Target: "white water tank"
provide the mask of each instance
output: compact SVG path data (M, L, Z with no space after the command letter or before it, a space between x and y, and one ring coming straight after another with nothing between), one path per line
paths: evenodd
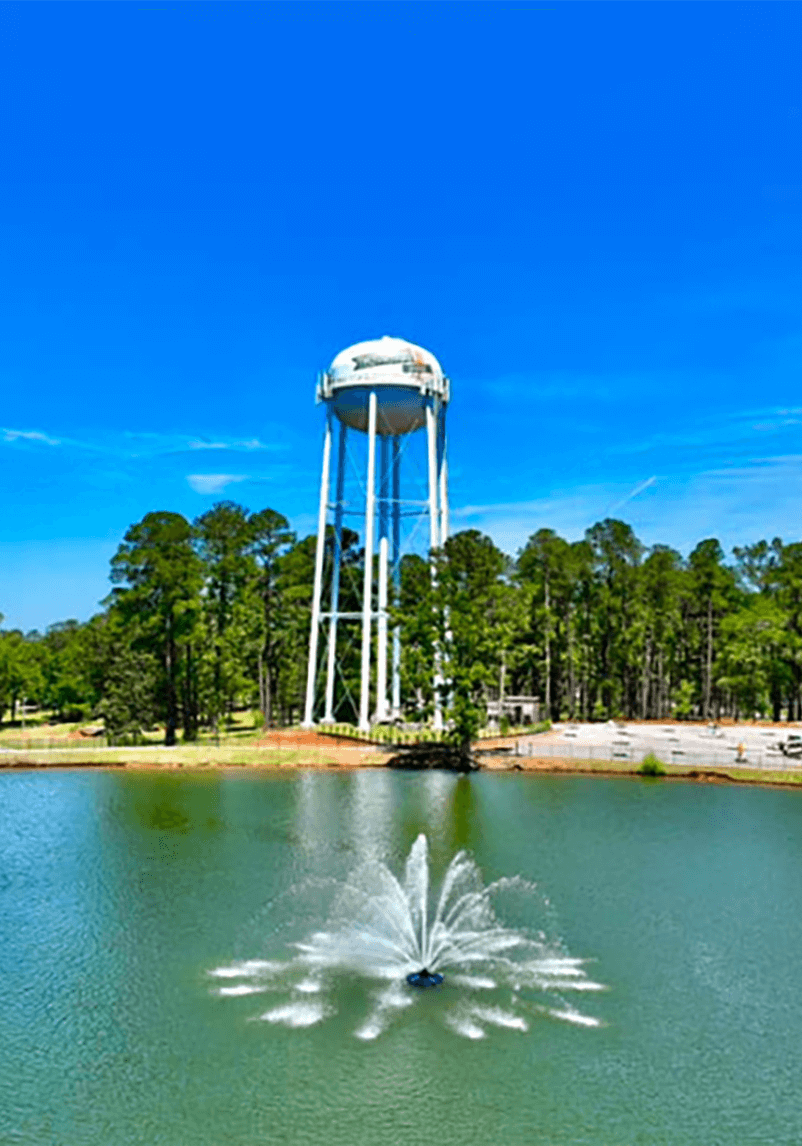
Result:
M426 403L434 396L444 405L449 399L449 382L436 358L428 351L403 339L385 336L355 344L339 353L319 382L317 395L319 401L330 401L337 416L347 426L365 433L368 427L368 401L371 391L377 394L377 432L381 435L402 435L424 426Z

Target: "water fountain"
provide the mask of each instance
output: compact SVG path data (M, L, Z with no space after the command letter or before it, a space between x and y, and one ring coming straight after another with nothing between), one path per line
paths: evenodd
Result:
M482 1038L490 1026L527 1031L531 1014L542 1014L586 1026L599 1026L598 1020L565 1003L564 993L604 989L586 976L582 960L566 955L559 940L539 931L505 926L497 915L496 902L513 892L523 896L535 908L543 903L536 886L518 877L500 879L484 887L478 865L463 851L453 857L436 898L431 896L427 839L421 834L412 846L401 880L381 861L364 862L337 889L324 927L294 945L295 954L285 961L250 960L216 968L210 973L214 979L238 980L234 984L214 988L223 997L276 991L289 998L258 1017L266 1021L294 1027L311 1026L335 1012L334 998L337 978L347 976L382 986L372 992L369 1016L354 1033L365 1040L377 1037L396 1013L414 1004L420 988L441 987L443 1022L457 1033L469 1038Z

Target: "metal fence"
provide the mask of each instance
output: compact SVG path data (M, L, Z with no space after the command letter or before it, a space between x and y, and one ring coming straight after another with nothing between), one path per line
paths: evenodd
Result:
M770 770L793 770L802 768L802 760L788 757L776 750L760 748L753 750L747 749L739 758L735 749L715 748L700 750L669 748L664 744L621 746L612 744L602 745L591 745L579 743L540 743L536 741L520 740L517 744L514 755L547 759L586 760L604 763L641 763L646 755L652 753L663 764L680 766L684 768L736 768Z
M110 746L105 736L80 738L67 738L63 737L32 737L4 738L0 743L0 752L40 751L45 750L68 750L83 751L94 748L105 748Z
M516 739L512 747L478 747L481 755L499 755L558 760L591 761L603 764L629 763L639 765L650 752L662 763L690 769L719 768L738 768L760 770L793 771L802 769L802 759L786 756L775 748L757 746L747 747L739 758L734 747L717 746L701 749L684 749L664 742L628 744L621 742L601 745L578 742L544 742L538 737L529 738L525 736ZM49 750L85 754L90 750L132 746L109 743L105 735L77 738L31 736L3 739L0 743L0 754L45 751ZM435 739L430 730L386 728L359 733L352 726L337 725L328 727L326 731L351 739L385 743L388 747ZM163 750L163 743L150 741L136 745L137 750ZM240 742L244 748L250 745Z

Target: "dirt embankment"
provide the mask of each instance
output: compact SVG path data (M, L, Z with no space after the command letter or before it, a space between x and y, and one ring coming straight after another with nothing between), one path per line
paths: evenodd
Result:
M280 753L290 753L309 760L309 764L299 764L296 766L351 767L375 766L383 764L388 754L375 744L350 737L318 732L310 729L288 728L277 728L269 731L256 742L254 747Z
M241 744L205 745L151 746L120 748L101 748L85 738L82 746L73 739L63 746L46 749L22 748L0 750L0 769L72 768L79 767L120 767L139 770L258 769L277 771L307 769L358 769L385 766L393 752L387 748L362 740L309 730L293 728L271 730L257 741ZM584 760L578 757L520 756L515 755L516 736L498 737L476 743L480 769L494 772L523 772L637 777L639 766L636 762ZM802 792L802 774L743 768L721 767L712 768L667 765L665 779L709 783L750 783L793 786Z
M273 770L309 768L363 768L383 765L389 754L374 744L353 738L321 734L307 729L273 729L257 741L233 742L218 744L180 744L170 747L159 744L122 747L104 747L87 738L65 737L60 742L46 746L31 745L0 749L0 769L111 767L148 770L161 770L225 768L259 768Z
M256 746L276 748L288 747L295 748L321 748L329 749L335 746L344 747L356 747L363 750L374 747L370 742L358 741L353 737L318 732L312 729L294 728L277 728L270 730L255 742Z

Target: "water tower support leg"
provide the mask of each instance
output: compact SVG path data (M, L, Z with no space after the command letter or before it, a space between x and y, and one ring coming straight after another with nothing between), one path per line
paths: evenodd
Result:
M392 563L396 605L400 598L401 561L400 546L400 445L398 437L394 436L392 440ZM401 710L400 685L401 641L400 628L397 624L393 631L392 672L392 716L394 720L399 718Z
M329 493L329 481L332 427L332 414L329 408L327 419L324 441L315 565L309 644L309 653L304 726L309 727L313 726L319 628L323 562L325 543L325 533Z
M379 492L378 507L379 527L378 534L379 538L389 536L388 520L389 502L390 493L389 488L389 444L390 440L387 435L380 435L380 445Z
M369 711L372 592L375 498L375 468L377 400L375 392L371 392L369 399L368 440L368 464L366 489L365 540L362 629L360 705L359 726L361 730L368 731L370 727Z
M438 423L438 455L439 489L440 531L439 542L442 547L448 539L450 526L448 496L448 474L446 424L446 408L441 406Z
M378 621L377 634L377 671L376 694L376 718L378 722L385 721L387 713L387 638L388 632L387 621L388 585L388 539L386 535L380 538L379 551Z
M446 425L446 407L441 405L438 426L439 501L440 521L440 546L444 546L449 537L450 529L448 491L448 471ZM445 619L446 624L445 642L446 664L448 659L448 650L452 638L448 614ZM444 678L443 684L446 689L446 703L450 706L452 693L449 687L450 681Z
M437 415L431 402L426 406L426 418L428 457L428 507L430 531L430 551L436 550L439 546L438 511L438 478L437 455Z
M389 483L389 437L383 434L380 438L379 511L379 569L377 635L376 712L376 722L383 722L387 716L387 651L388 619L387 615L388 599L388 554L389 546L388 535Z
M342 530L344 487L346 459L346 440L347 426L341 422L339 428L334 527L334 551L332 575L331 602L328 641L325 711L323 723L334 723L334 695L339 598L342 550Z
M426 408L426 421L428 445L428 473L430 540L430 553L436 551L439 547L438 477L437 450L439 411L434 409L434 405L431 401ZM442 683L441 650L436 643L434 653L434 670L433 689L434 693L433 728L438 731L443 729L442 701L441 697ZM436 574L433 560L431 566L432 583L436 586Z

